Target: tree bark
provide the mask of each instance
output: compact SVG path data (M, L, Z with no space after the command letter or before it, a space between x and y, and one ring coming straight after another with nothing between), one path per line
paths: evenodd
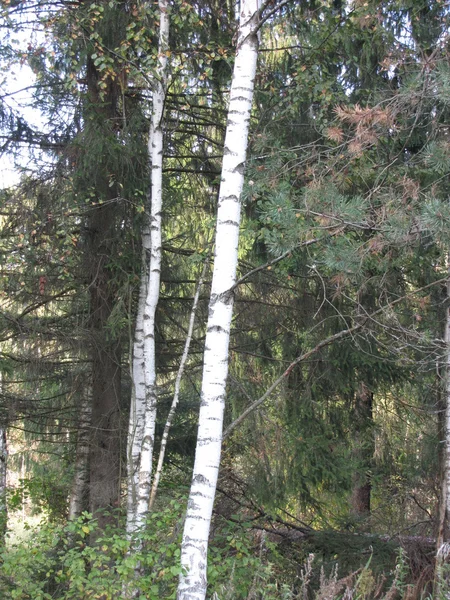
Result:
M258 4L256 0L243 0L241 4L240 19L236 56L231 86L218 207L214 264L204 356L199 423L194 469L187 509L181 551L181 564L183 568L179 583L177 596L178 600L203 600L206 594L207 582L207 555L210 526L220 461L224 407L228 369L228 352L234 295L232 291L236 276L242 191L251 111L258 50Z
M371 508L371 484L370 471L374 450L372 421L373 423L373 394L365 383L361 382L355 396L354 420L353 449L354 458L356 459L357 467L353 475L353 488L351 498L351 504L353 515L359 519L365 519L369 517Z
M92 307L95 324L90 333L94 333L92 372L92 420L89 461L90 469L90 511L97 517L101 530L111 519L111 509L120 506L120 458L121 439L120 416L121 360L120 343L115 340L109 340L106 325L113 301L107 290L107 280L103 281L93 293Z
M7 479L6 481L7 473L7 458L8 454L7 449L7 442L6 429L3 425L0 429L0 549L4 544L6 531L7 529L7 505L6 501Z
M89 463L90 467L89 509L98 519L101 529L111 520L111 508L119 507L120 499L121 428L120 423L121 361L121 346L118 334L108 327L108 321L116 301L117 289L116 277L112 269L110 257L114 256L117 237L117 223L120 216L117 200L118 192L116 184L111 185L111 172L100 162L95 179L92 183L97 203L92 206L87 224L86 260L89 277L90 316L89 320L90 346L92 366L92 413ZM117 102L119 95L119 83L117 78L108 78L106 89L102 92L99 87L100 75L89 57L87 65L87 84L88 90L86 128L93 127L91 135L111 136L116 128Z
M168 0L159 0L160 25L159 29L158 62L153 98L151 124L149 135L149 153L151 169L151 181L149 226L150 238L150 253L148 271L148 279L143 278L141 284L141 299L146 299L142 309L142 319L139 315L136 331L136 339L139 343L135 348L133 381L134 385L133 404L130 414L129 435L134 436L127 445L132 449L131 454L132 462L129 468L129 491L133 495L128 504L129 514L127 520L129 534L143 526L148 513L151 484L152 465L157 406L156 357L155 344L155 323L156 311L159 299L162 247L162 178L164 133L163 128L163 118L167 84L167 56L169 36ZM145 391L143 407L141 390ZM139 458L136 454L139 448Z
M443 449L442 453L441 482L441 494L439 516L439 526L437 540L437 553L438 557L450 553L443 548L449 540L450 534L449 520L450 510L450 269L447 284L447 301L444 339L446 347L446 352L444 362L445 367L444 388L444 401L445 409L442 429L444 437L441 441Z
M146 220L142 237L142 251L141 274L138 309L136 320L132 364L132 392L130 408L127 449L127 522L126 526L127 536L130 537L136 528L138 488L141 450L145 421L145 380L144 369L145 365L144 358L144 312L147 293L148 267L148 257L150 253L150 234L148 224Z

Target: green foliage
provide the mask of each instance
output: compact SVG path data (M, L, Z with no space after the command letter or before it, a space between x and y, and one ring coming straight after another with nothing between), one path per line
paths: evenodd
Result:
M26 532L26 540L15 542L11 540L1 554L2 572L0 579L0 595L6 600L31 600L97 598L115 599L123 596L125 590L139 588L140 599L153 600L174 598L181 568L179 564L181 531L179 515L182 506L179 501L171 501L165 509L152 514L144 530L131 540L131 545L142 544L142 551L130 553L130 542L125 539L121 528L111 528L99 533L97 521L88 513L84 513L76 520L63 526L43 521L37 529ZM276 559L273 545L264 540L259 543L248 528L228 523L220 527L214 537L210 552L208 569L209 589L221 598L244 600L252 594L275 600L283 584L272 560ZM95 543L89 545L89 539L95 536ZM140 576L136 581L137 570Z
M8 495L8 506L11 511L20 509L24 501L30 501L34 510L37 514L41 512L48 515L49 519L59 521L66 511L68 489L70 484L70 479L64 476L59 472L52 470L51 466L46 473L39 472L41 469L35 469L32 477L28 479L21 479L15 487L10 489Z

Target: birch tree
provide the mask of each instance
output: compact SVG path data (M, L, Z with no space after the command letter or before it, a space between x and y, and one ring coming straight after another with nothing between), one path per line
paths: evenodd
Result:
M445 323L444 340L446 347L446 352L444 361L445 371L444 384L445 382L444 397L445 410L444 417L443 430L444 438L441 442L443 446L442 458L441 493L440 505L439 526L437 541L438 564L445 559L449 552L448 540L449 536L450 495L450 391L450 305L447 305ZM446 296L447 303L450 301L450 270L446 288Z
M181 563L183 571L180 577L177 600L200 600L205 598L207 583L207 554L210 525L220 463L223 420L228 369L228 352L233 305L233 286L236 280L241 204L241 195L244 179L244 170L248 141L248 135L258 51L259 12L257 0L242 0L235 62L231 86L218 205L213 275L212 279L203 367L199 424L193 475L188 503L181 550Z
M148 146L151 170L150 210L148 228L144 233L143 248L143 275L141 282L140 298L133 357L133 384L134 390L130 415L128 450L129 456L127 529L129 533L141 527L145 520L148 510L150 490L157 402L155 353L155 316L159 297L162 245L161 222L162 200L163 126L163 117L167 83L167 57L169 34L168 0L159 0L160 26L159 30L158 57ZM148 276L146 276L146 263L147 245L149 249L149 257Z
M441 484L439 508L439 525L436 543L436 555L434 589L436 596L440 597L443 593L445 577L445 569L444 565L448 562L448 558L450 554L449 531L450 499L450 307L449 303L450 299L450 270L448 267L448 254L447 257L447 271L449 275L446 285L446 300L444 332L445 353L443 363L444 380L443 383L443 404L445 408L442 409L440 433L444 437L440 441L442 445L441 456Z
M7 524L6 482L7 470L7 447L6 428L2 426L0 429L0 547L3 545Z
M144 333L143 326L147 287L148 271L148 257L150 253L150 235L148 219L144 223L142 239L142 254L140 287L133 348L132 367L132 393L130 409L127 449L127 467L128 471L127 488L127 531L128 537L132 534L136 526L137 495L138 491L141 447L145 422L145 387L144 364Z

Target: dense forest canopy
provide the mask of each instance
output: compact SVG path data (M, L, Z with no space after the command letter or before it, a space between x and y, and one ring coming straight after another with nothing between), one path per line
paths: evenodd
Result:
M450 71L448 5L443 1L251 0L161 0L31 1L1 0L0 148L5 172L0 208L0 566L0 591L3 598L127 598L228 599L448 598L450 531L450 281L449 277Z

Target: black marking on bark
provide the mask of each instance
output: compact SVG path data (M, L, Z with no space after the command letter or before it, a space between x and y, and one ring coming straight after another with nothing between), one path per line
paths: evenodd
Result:
M220 199L219 206L225 201L229 201L233 200L235 202L239 202L239 198L235 194L231 194L226 196L225 196ZM232 173L234 172L234 169L233 169L229 171Z
M227 146L225 146L224 149L224 156L227 155L231 155L236 156L237 154L237 153L233 151Z
M234 168L234 172L236 172L242 175L244 174L245 166L245 162L241 162Z
M189 518L193 520L200 521L209 521L209 519L200 515L191 515L193 514L189 515Z
M203 484L208 482L208 481L202 474L198 474L193 477L193 481L198 483L202 483Z
M233 96L230 101L249 102L249 98L245 96L240 95L238 96ZM246 114L247 110L238 111L234 109L233 109L229 112L234 113L241 114ZM243 91L247 91L247 88L238 88ZM251 89L248 89L249 92L251 92Z
M200 446L204 446L208 445L212 443L220 443L222 438L221 436L217 437L211 437L205 438L198 440L198 445Z
M233 93L239 90L253 94L253 86L249 87L245 86L237 86L233 89ZM235 99L235 97L234 95L231 99L231 101ZM246 100L249 100L249 98L247 99L246 97Z
M224 221L220 221L220 224L223 225L231 225L235 227L239 227L239 223L236 221L230 220L226 220Z
M229 331L219 325L214 325L209 327L208 328L207 332L214 332L212 331L218 332L222 332L226 333Z

